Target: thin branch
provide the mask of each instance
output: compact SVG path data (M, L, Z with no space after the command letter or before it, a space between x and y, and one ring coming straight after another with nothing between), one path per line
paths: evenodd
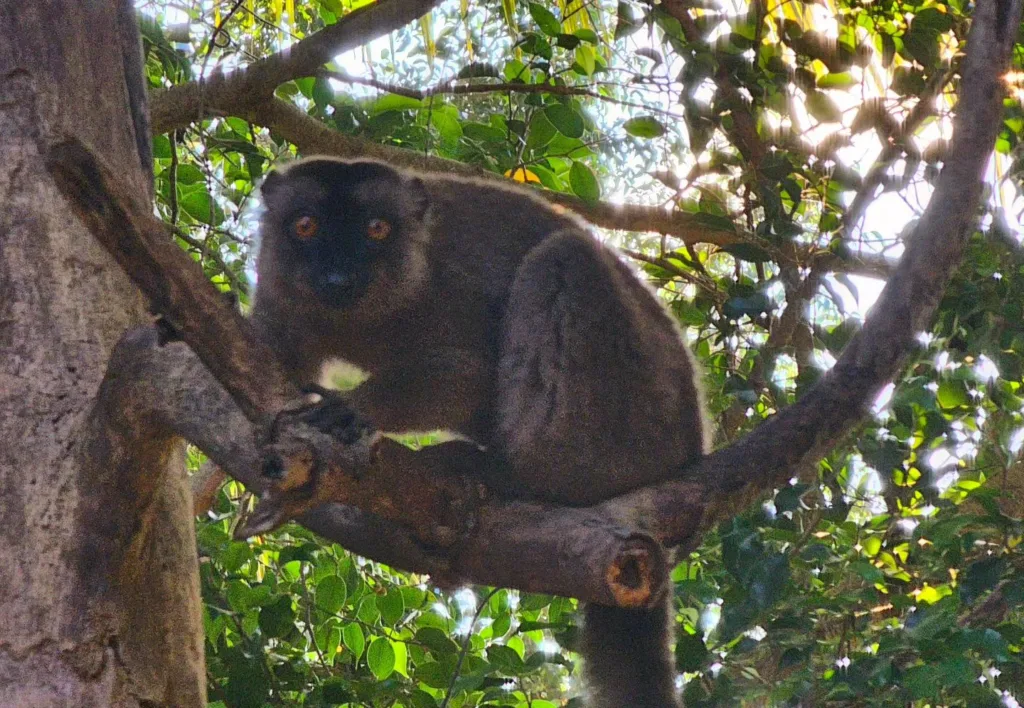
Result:
M193 237L181 229L174 229L174 235L184 241L191 247L199 251L203 258L210 258L217 266L219 270L227 279L230 284L233 292L244 293L248 290L247 284L241 281L237 276L230 268L217 248L210 248L204 243Z
M205 81L189 82L157 94L150 100L154 134L188 126L194 120L211 115L238 115L253 123L273 130L307 154L319 153L351 158L372 157L398 165L422 170L499 180L503 178L482 168L367 141L338 133L294 106L272 96L273 89L283 81L313 74L338 51L373 37L358 33L390 31L382 25L400 21L410 3L431 4L425 0L383 0L344 17L336 24L310 36L290 48L255 63L226 77L216 74ZM579 213L597 226L611 229L654 232L674 236L686 244L709 243L720 246L746 241L764 246L763 240L744 234L715 229L698 222L693 216L646 205L587 202L571 195L542 191L538 192L548 200ZM502 90L575 94L606 100L614 100L597 92L577 88L509 83L499 85ZM842 272L882 276L888 269L833 256L826 267ZM358 81L407 96L427 97L431 92L394 86L373 79ZM442 86L432 89L463 93L498 90L495 85ZM805 258L794 249L793 259L781 254L782 261L800 265ZM750 110L737 92L738 101L733 109L735 114ZM761 154L764 145L744 147L745 154ZM738 141L754 139L746 132L733 137ZM345 73L337 73L339 80L356 80ZM693 23L683 8L682 15Z
M747 242L767 251L780 263L804 267L813 266L822 272L832 271L884 278L892 271L886 258L852 255L847 257L790 242L774 246L748 233L710 227L692 215L655 206L585 201L575 196L538 189L538 194L550 202L574 211L596 226L609 229L658 233L673 236L688 245L704 243L721 246ZM348 159L373 158L398 166L422 171L463 176L508 183L507 179L481 167L377 143L339 133L287 102L275 98L250 109L242 116L252 123L272 130L283 137L305 154L324 154Z
M899 134L895 139L886 142L882 151L869 171L846 211L843 220L844 235L847 239L863 218L868 207L875 198L877 188L885 181L888 168L905 151L907 142L921 124L935 113L935 100L954 75L951 70L935 77L925 89L899 129Z
M208 41L208 45L203 57L199 74L201 76L205 76L208 62L214 48L218 46L217 41L220 35L225 32L225 26L242 5L245 0L236 0L234 4L216 25ZM230 45L230 36L227 43L220 48Z
M585 87L549 84L528 84L519 82L456 84L454 79L436 85L425 89L415 89L371 78L356 77L344 71L321 70L317 74L341 82L368 86L382 91L420 100L439 95L460 95L490 93L507 93L546 94L564 96L582 96L614 104L661 114L677 120L682 116L664 109L603 94Z
M480 604L474 613L469 626L466 631L466 635L459 653L456 665L451 676L444 698L439 708L447 708L453 695L455 685L460 675L465 658L471 645L471 641L473 637L473 629L481 614L491 599L501 588L493 588L482 600Z
M376 143L339 133L289 103L275 98L252 108L242 115L247 120L273 130L307 154L324 154L347 158L376 158L397 166L428 172L457 175L497 181L507 185L509 180L480 167ZM595 225L612 229L666 233L689 243L708 243L726 245L744 240L736 232L707 227L692 215L641 205L618 205L605 202L588 202L574 196L539 189L538 194L551 202L576 212Z
M171 160L168 173L168 179L169 183L168 192L169 214L169 222L173 227L177 224L179 213L179 205L177 191L178 187L177 182L178 169L179 165L178 154L178 131L170 131L169 138L171 153Z
M727 299L727 295L717 287L713 279L705 275L690 272L674 263L669 258L652 256L626 248L619 248L621 252L630 258L662 268L683 280L700 288L708 294L714 301L720 305Z

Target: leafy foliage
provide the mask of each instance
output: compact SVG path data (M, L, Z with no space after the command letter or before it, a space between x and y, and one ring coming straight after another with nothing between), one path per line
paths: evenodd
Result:
M338 60L324 73L280 84L274 94L350 138L464 162L592 204L605 200L674 211L693 229L688 237L629 230L612 237L642 268L686 331L702 365L719 444L734 439L801 395L836 357L857 327L891 261L943 164L970 9L963 0L811 4L717 3L464 2L445 2L426 20ZM1019 247L1024 116L1016 93L1007 103L982 225L913 367L848 443L760 505L724 523L674 570L678 639L675 651L689 705L1010 705L1024 690L1024 557L1021 552L1024 337L1024 266ZM483 588L444 593L425 579L357 558L297 527L249 545L230 540L229 525L246 496L232 483L199 525L211 705L554 706L579 693L575 657L576 620L573 601ZM255 185L270 164L295 153L288 136L228 114L154 140L158 208L214 282L246 303ZM167 3L141 2L149 84L158 89L264 56L338 21L364 2L333 0Z

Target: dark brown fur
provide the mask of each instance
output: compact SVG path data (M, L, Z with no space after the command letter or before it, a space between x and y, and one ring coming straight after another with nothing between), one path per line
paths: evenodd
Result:
M524 189L449 177L417 175L368 162L346 163L321 157L299 162L268 178L253 321L302 383L315 382L326 359L343 358L372 375L350 395L352 404L382 431L451 429L471 438L493 453L499 473L487 482L509 494L535 497L571 505L587 505L663 479L704 452L706 435L700 394L694 378L694 365L674 323L648 289L572 215L559 212ZM649 612L593 606L586 608L583 648L594 708L666 708L677 705L671 654L671 594L666 588L661 606ZM364 264L371 274L364 295L346 307L328 308L304 273L309 266L289 243L288 222L298 209L325 209L329 220L372 213L395 225L392 243ZM316 238L332 239L330 229Z

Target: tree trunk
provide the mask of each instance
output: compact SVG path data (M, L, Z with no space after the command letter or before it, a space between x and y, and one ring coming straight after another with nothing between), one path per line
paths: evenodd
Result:
M47 173L42 158L48 145L63 135L75 135L99 151L140 194L152 194L151 160L137 29L130 0L0 2L0 628L0 706L196 706L205 704L202 620L193 523L181 442L117 401L117 377L103 381L109 359L124 329L147 320L144 303L123 273L70 213Z

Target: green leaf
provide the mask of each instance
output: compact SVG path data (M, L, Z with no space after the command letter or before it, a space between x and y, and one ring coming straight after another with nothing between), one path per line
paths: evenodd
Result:
M362 627L354 621L345 625L342 630L342 641L344 645L354 656L357 660L361 656L365 647L365 638Z
M383 622L388 625L395 625L401 620L405 612L404 600L400 588L393 588L384 595L376 597L376 603Z
M506 134L501 130L491 125L475 122L468 122L462 125L463 134L466 138L484 142L504 142L506 139Z
M842 118L842 112L833 100L827 95L819 91L813 91L808 96L806 102L806 107L809 113L820 122L839 122Z
M543 35L533 32L524 33L523 39L517 45L522 51L542 58L550 61L552 57L552 49L550 43Z
M597 44L599 40L597 35L592 29L577 29L574 33L576 37L585 42L592 44Z
M488 660L492 663L503 673L512 676L516 676L523 672L525 668L524 662L518 653L513 648L503 645L493 644L487 648L487 654Z
M422 100L396 94L386 94L374 102L370 108L371 114L378 114L391 111L418 110L426 106Z
M176 173L176 180L179 187L186 185L205 184L205 175L199 168L191 164L182 164L178 166Z
M565 186L562 180L552 171L538 164L533 164L528 168L537 175L541 182L545 187L554 191L565 191Z
M205 186L201 184L183 191L179 198L179 205L181 209L196 221L216 226L223 222L223 210L215 204Z
M380 614L375 602L373 594L365 595L359 604L356 615L359 620L368 625L373 625L379 620Z
M312 98L315 104L321 109L332 104L334 98L334 92L328 79L318 75L315 79L312 91Z
M562 33L558 35L555 41L556 45L562 48L572 50L577 48L581 44L582 40L573 34Z
M1000 580L1006 567L1006 558L999 556L994 556L977 561L968 566L966 573L960 583L960 594L965 603L972 604L985 592L992 589Z
M443 631L435 627L424 627L417 630L415 636L416 641L421 644L426 646L436 658L440 659L447 655L454 655L458 653L459 649L458 645Z
M996 661L1005 661L1009 660L1010 647L1008 641L998 632L991 628L982 630L971 630L968 635L970 645L982 654ZM1002 626L1004 629L1007 625Z
M554 138L557 131L555 127L542 111L535 111L530 120L526 141L526 149L535 150L542 148L546 145Z
M347 591L346 585L343 579L337 576L331 576L323 577L316 586L316 603L319 608L330 614L336 614L344 605L346 599Z
M545 110L544 113L547 118L562 135L571 138L579 138L583 135L585 125L582 116L575 110L572 107L559 103L548 106Z
M445 664L433 661L429 661L417 665L414 675L416 680L431 688L440 689L445 689L449 685L451 673Z
M585 201L594 202L600 198L600 186L596 177L589 167L582 163L574 161L570 170L570 185L574 193Z
M371 643L367 652L367 662L371 671L378 680L382 680L388 677L394 671L395 665L395 653L390 641L384 637L377 637Z
M666 130L665 126L658 120L651 116L643 116L630 119L625 122L623 126L627 133L636 137L645 138L649 139L659 137L665 134Z
M337 676L333 676L326 679L319 687L321 700L328 705L335 705L348 703L354 699L354 697L349 687L349 682L345 679Z
M754 244L741 242L722 246L720 250L730 254L741 260L757 263L769 262L773 259L768 252Z
M904 35L904 45L907 51L918 63L925 67L929 67L937 61L939 48L938 43L939 33L927 26L915 21L912 25L910 31Z
M529 76L529 70L523 62L517 59L513 59L505 64L503 72L506 81L511 82L524 82Z
M790 579L789 557L781 553L769 553L753 568L748 589L756 607L763 610L772 606L782 597L784 590L788 587Z
M722 306L722 312L731 319L738 319L744 315L752 317L768 311L772 308L772 304L770 300L764 293L759 292L755 292L748 295L737 295L729 298Z
M153 151L153 157L156 159L169 159L171 156L171 145L168 136L162 134L153 137L153 143L152 147Z
M290 596L282 595L273 602L260 610L258 624L261 631L269 637L280 638L285 636L294 628L295 617Z
M958 380L944 380L939 384L936 396L937 401L940 407L947 410L959 408L963 406L967 406L970 401L970 397L965 382Z
M677 638L676 651L677 669L684 672L696 672L702 668L709 654L708 650L702 637L698 634L692 634L682 631Z
M561 23L551 11L538 3L533 2L529 4L529 10L532 17L537 24L544 33L552 37L557 36L562 33Z
M830 73L818 78L815 84L820 88L824 89L833 88L846 89L858 84L857 80L848 72L840 72L838 73Z
M246 708L256 708L266 705L270 687L267 675L257 662L236 661L229 663L227 670L227 682L224 692L224 698L228 701L228 705Z
M339 16L345 13L348 7L342 0L319 0L320 5L327 10L336 15Z
M614 32L614 39L618 40L631 34L640 28L642 24L634 19L631 5L626 2L618 2L617 7L617 17L616 26Z
M596 53L593 47L584 45L576 48L575 53L575 59L577 64L583 69L584 73L588 76L594 73L596 66Z
M302 77L294 80L294 85L303 96L312 100L313 90L315 83L315 77L310 76L308 77Z
M868 557L873 557L877 556L882 547L882 538L879 536L870 536L865 538L862 544L863 546L863 554Z
M463 135L463 129L456 116L451 112L443 110L435 110L431 112L431 122L438 131L443 143L450 146L454 146Z
M867 561L857 561L850 564L850 569L866 581L872 584L878 584L884 582L885 577L881 570L876 567L871 563Z
M254 560L251 546L247 543L233 542L228 544L220 558L220 560L226 570L230 573L234 573L240 570L244 564Z

